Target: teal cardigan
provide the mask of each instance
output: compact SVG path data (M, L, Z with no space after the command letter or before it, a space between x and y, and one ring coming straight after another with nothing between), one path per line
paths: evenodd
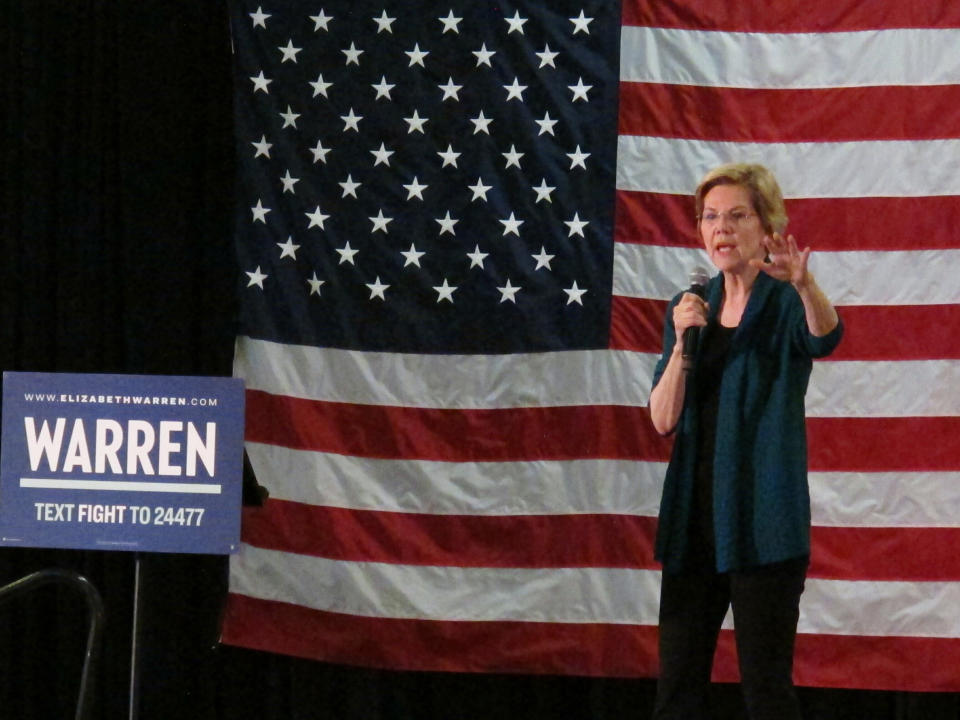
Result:
M717 572L722 572L775 562L809 554L810 504L807 477L807 454L804 401L813 359L826 356L838 345L843 333L842 323L824 337L810 335L799 295L790 284L759 273L739 325L732 338L720 388L714 463L714 521ZM676 435L662 495L655 553L667 573L684 569L693 493L698 428L697 422L694 369L687 380L684 409L675 431ZM680 294L667 307L662 354L652 379L654 388L665 369L675 343L675 332L671 318ZM723 295L722 273L708 283L709 320L716 322Z

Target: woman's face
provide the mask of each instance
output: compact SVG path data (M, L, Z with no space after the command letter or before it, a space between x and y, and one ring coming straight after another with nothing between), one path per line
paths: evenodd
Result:
M718 269L725 272L739 273L749 267L749 260L753 258L762 259L765 255L763 240L765 233L760 219L754 209L749 191L743 185L717 185L705 195L699 229L707 254Z

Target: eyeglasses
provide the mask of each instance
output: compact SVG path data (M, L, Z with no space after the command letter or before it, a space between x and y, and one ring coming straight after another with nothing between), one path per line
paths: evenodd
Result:
M749 219L757 216L758 214L740 210L736 210L723 213L718 213L710 211L704 213L699 217L703 223L709 225L714 225L719 222L722 218L726 217L732 225L741 225L747 222Z

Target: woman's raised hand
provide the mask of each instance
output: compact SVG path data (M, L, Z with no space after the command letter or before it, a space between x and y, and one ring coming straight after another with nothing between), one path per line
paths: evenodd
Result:
M785 239L778 232L764 238L764 243L768 256L767 260L751 260L751 265L779 280L793 284L798 290L809 281L808 260L811 250L809 246L800 252L794 237L790 235Z

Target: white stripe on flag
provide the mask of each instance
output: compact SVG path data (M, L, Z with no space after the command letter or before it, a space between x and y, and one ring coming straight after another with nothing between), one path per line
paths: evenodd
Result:
M598 405L646 406L648 400L650 378L657 357L628 351L578 351L500 355L429 355L354 351L280 344L241 336L235 352L234 374L245 379L247 389L258 389L277 395L360 404L451 409L480 409Z
M424 460L386 460L291 449L248 441L246 448L259 481L269 489L271 498L310 504L365 510L479 516L604 513L656 516L666 465L659 462L615 460L534 461L522 462L443 462Z
M806 399L807 417L954 417L960 405L960 360L922 360L918 361L877 362L862 361L815 362Z
M610 568L560 568L542 569L437 567L339 561L260 549L246 544L231 564L231 591L252 597L300 605L318 610L368 617L455 621L508 621L655 625L657 618L660 575L659 571ZM913 637L957 637L960 633L960 616L954 611L960 604L960 584L953 582L846 581L808 578L801 600L800 633Z
M657 516L666 464L652 461L602 460L455 463L418 460L384 460L293 449L251 442L245 446L258 478L273 499L357 510L453 515L497 516L551 514L627 514L652 517ZM809 476L813 525L839 527L960 527L960 472L811 472Z
M621 33L621 80L702 86L787 89L892 85L932 85L960 83L960 29L902 29L849 32L777 34L725 32L626 26Z
M767 166L776 175L786 198L830 197L835 198L893 196L913 197L960 195L960 138L914 141L807 142L799 143L746 143L625 135L618 139L617 189L689 195L705 172L718 165L730 162L756 162Z
M599 351L577 353L581 367L563 362L549 363L570 353L498 356L487 359L494 370L488 374L464 372L460 356L419 356L294 347L295 354L308 353L313 363L289 367L281 345L243 338L239 344L235 373L246 379L248 386L274 394L346 403L455 409L474 409L606 405L647 407L657 355L650 353ZM954 415L960 404L960 360L925 360L921 361L829 361L815 363L806 405L808 417L901 417ZM351 382L350 371L362 374L374 368L378 381L365 387ZM448 391L436 378L459 378ZM513 382L501 378L515 368ZM524 367L525 360L537 370ZM528 380L517 382L521 374Z
M596 622L652 624L656 622L660 573L652 570L580 568L474 568L402 565L364 562L346 562L260 549L246 544L231 564L231 591L254 597L292 603L320 610L371 617L473 621Z
M840 527L871 527L960 528L960 472L811 472L809 476L812 520L814 525Z
M811 254L810 266L819 284L835 305L929 305L960 303L960 282L956 277L956 269L960 267L960 249L930 249L926 250L870 251L822 251ZM631 243L615 243L613 293L620 296L668 300L685 287L690 268L699 265L715 272L704 251L698 248L650 245ZM798 238L798 245L815 247L815 238Z

